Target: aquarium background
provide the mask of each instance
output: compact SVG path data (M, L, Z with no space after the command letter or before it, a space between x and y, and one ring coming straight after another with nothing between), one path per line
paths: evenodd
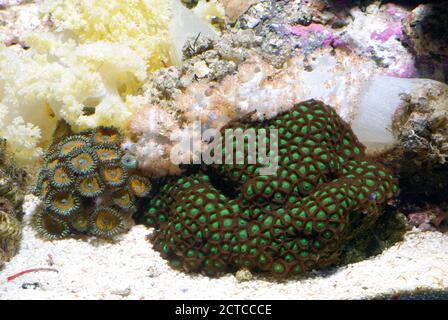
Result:
M448 284L448 203L446 193L448 185L448 1L293 0L113 0L105 2L98 0L0 0L0 299L446 299Z

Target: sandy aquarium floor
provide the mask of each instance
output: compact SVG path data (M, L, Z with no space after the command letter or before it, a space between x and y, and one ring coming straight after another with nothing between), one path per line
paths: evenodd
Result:
M50 242L45 242L35 237L34 231L26 226L20 252L0 272L0 299L179 299L346 299L371 298L381 295L395 295L405 291L448 290L448 235L437 232L412 231L407 234L404 241L395 245L380 255L367 260L323 273L316 273L306 278L290 280L281 282L256 276L252 280L240 282L231 274L215 279L173 271L144 238L151 230L141 226L136 226L115 244L103 243L96 240L69 240ZM43 271L25 274L8 282L8 277L30 268L50 268L58 271Z

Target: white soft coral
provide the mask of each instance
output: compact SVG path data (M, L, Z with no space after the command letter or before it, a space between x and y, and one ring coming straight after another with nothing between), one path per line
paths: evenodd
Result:
M78 1L64 0L45 0L40 8L43 13L49 15L54 28L53 32L35 33L22 37L30 49L20 53L13 49L0 46L0 136L7 138L8 146L19 162L27 162L35 160L50 141L58 119L62 119L69 123L75 131L102 125L113 125L126 132L130 120L146 101L139 93L152 72L179 58L179 51L173 53L173 48L181 48L185 38L199 32L206 34L214 32L204 22L185 9L180 9L178 0L161 1L157 0L82 0ZM182 20L188 21L191 30L176 28Z
M65 119L75 130L102 125L113 125L124 129L132 115L134 107L127 104L127 97L137 90L139 82L146 78L146 63L130 50L118 44L100 42L78 46L74 51L71 43L61 44L55 37L34 35L28 39L30 44L36 44L37 49L32 49L20 56L10 48L0 49L0 86L3 124L0 134L8 140L8 148L21 160L33 160L27 156L30 154L39 155L32 149L48 143L58 119ZM30 142L26 143L11 136L9 127L14 126L13 121L19 117L22 122L18 128L40 128L40 134L30 136ZM48 49L45 54L39 45ZM19 152L21 147L28 149ZM94 111L89 113L89 108Z

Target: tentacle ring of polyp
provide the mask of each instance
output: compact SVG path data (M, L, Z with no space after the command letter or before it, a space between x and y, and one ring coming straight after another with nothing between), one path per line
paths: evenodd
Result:
M248 117L228 124L221 132L231 128L256 129L257 139L263 130L278 129L278 141L269 141L269 135L264 134L267 144L275 143L278 151L278 169L271 175L260 175L260 169L270 164L251 164L247 161L243 164L212 164L191 175L173 179L164 185L156 196L151 199L145 215L146 224L156 228L152 239L154 246L175 268L214 276L243 267L256 271L266 271L280 277L297 274L331 265L337 261L341 245L348 241L354 229L368 227L382 214L384 205L398 190L396 182L385 167L367 158L364 149L348 125L329 107L320 102L312 100L301 103L272 119L260 122L252 122ZM250 147L246 143L245 153Z

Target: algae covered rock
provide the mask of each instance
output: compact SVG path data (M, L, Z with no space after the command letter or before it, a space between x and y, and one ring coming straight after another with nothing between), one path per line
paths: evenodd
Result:
M220 149L215 146L224 145L223 137L228 129L254 129L256 137L253 141L259 149L268 147L275 155L269 162L250 159L250 140L245 141L244 152L249 155L242 162L235 164L216 164L204 165L202 169L186 176L172 179L163 185L159 193L151 199L144 217L146 224L156 228L152 238L154 248L176 268L213 276L243 268L253 271L264 271L279 277L296 275L350 260L342 251L351 245L358 250L357 241L368 243L365 238L375 238L371 231L386 211L387 202L398 192L397 182L383 165L367 158L361 145L347 124L329 107L318 101L310 100L296 105L291 109L270 120L255 123L248 117L230 123L222 129L221 133L211 146L225 157L238 152L236 140ZM273 158L277 163L278 169L268 174L262 171L273 164ZM265 134L269 130L276 130L277 136Z
M16 168L11 162L5 151L6 142L3 138L0 142L0 266L5 262L9 261L16 254L21 238L22 226L21 224L22 212L21 208L26 190L26 184L27 176L25 172L21 169Z
M4 211L0 210L0 266L5 262L9 261L16 253L20 242L22 232L22 228L20 222L12 215Z

